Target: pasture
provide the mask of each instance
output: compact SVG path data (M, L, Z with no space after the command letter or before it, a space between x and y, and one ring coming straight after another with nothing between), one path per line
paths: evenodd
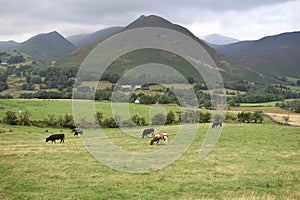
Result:
M177 160L165 168L151 173L133 174L114 170L98 162L83 146L79 137L74 137L69 129L58 129L0 125L0 199L135 199L300 199L300 127L281 126L266 120L261 124L225 123L221 137L212 152L205 159L199 159L199 151L209 124L201 124L196 136L188 150ZM149 146L150 138L144 139L126 136L120 129L105 129L106 134L112 142L129 151L145 152L154 151L164 146L163 142L159 145ZM53 133L62 133L66 135L65 143L45 143L45 138ZM178 127L179 126L165 126L163 131L170 134L170 141L172 141L173 134Z
M72 99L60 100L38 100L8 99L10 100L4 99L0 99L0 119L2 119L7 111L13 111L17 113L27 111L30 113L30 119L35 120L42 120L50 115L60 116L66 113L72 113ZM151 110L154 112L162 111L162 113L165 108L165 112L169 112L171 110L175 111L179 111L181 109L176 105L165 105L162 107L159 105L154 105L152 106L140 104L129 104L129 111L132 116L137 114L145 118L149 123L150 117L148 114ZM112 117L112 108L110 102L95 102L95 107L96 111L100 111L100 112L104 113L104 118ZM120 110L115 113L122 115L122 110ZM82 109L83 114L86 114L84 109ZM77 103L76 105L81 105L81 103ZM82 105L85 105L84 101Z

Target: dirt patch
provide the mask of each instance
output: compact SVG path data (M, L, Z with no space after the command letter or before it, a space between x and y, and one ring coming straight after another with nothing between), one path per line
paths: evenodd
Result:
M285 118L289 119L287 120L287 124L294 126L300 126L300 115L298 114L287 114L271 113L264 113L269 116L278 122L282 123L286 123L286 122Z

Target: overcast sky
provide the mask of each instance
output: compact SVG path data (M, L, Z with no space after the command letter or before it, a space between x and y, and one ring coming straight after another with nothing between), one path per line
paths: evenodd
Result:
M0 0L1 9L0 14L0 41L13 40L20 42L24 41L37 34L50 32L55 30L66 36L82 33L93 32L107 27L119 25L125 26L143 14L148 15L153 14L158 15L174 23L179 24L187 28L197 36L217 33L241 40L250 40L259 39L268 35L273 35L285 32L300 31L300 0L104 0Z

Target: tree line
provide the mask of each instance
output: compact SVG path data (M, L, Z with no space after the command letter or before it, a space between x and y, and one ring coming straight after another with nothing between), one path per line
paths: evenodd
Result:
M104 113L97 111L94 116L94 122L89 122L84 118L77 122L79 126L84 127L92 127L96 124L104 128L132 127L136 126L159 125L168 125L184 123L207 123L211 122L211 113L198 110L187 110L183 112L177 112L169 111L166 115L162 113L158 113L151 117L150 122L147 122L145 118L136 114L129 119L121 119L121 117L117 115L114 117L104 118ZM35 126L45 128L45 127L60 128L69 128L75 125L75 122L72 114L66 113L63 115L57 115L51 114L41 120L30 120L30 112L26 111L19 112L18 114L14 111L7 111L1 121L3 123L12 125ZM253 112L241 112L237 114L231 113L227 113L224 119L220 116L215 116L213 121L221 121L219 120L232 121L262 123L263 120L262 113L258 111Z

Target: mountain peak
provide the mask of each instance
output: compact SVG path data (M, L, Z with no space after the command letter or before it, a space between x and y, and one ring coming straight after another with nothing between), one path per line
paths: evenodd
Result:
M239 40L226 36L214 33L214 34L207 35L200 37L203 39L207 42L211 44L219 45L223 45L239 42Z
M30 55L43 62L46 61L51 61L63 56L67 54L76 49L73 44L66 39L59 33L56 31L52 31L52 32L40 34L33 37L26 41L21 44L20 50Z
M173 25L172 23L165 19L161 17L154 15L144 16L146 15L141 15L140 17L131 23L125 28L128 29L136 28L147 27L163 27L167 28L171 25Z

